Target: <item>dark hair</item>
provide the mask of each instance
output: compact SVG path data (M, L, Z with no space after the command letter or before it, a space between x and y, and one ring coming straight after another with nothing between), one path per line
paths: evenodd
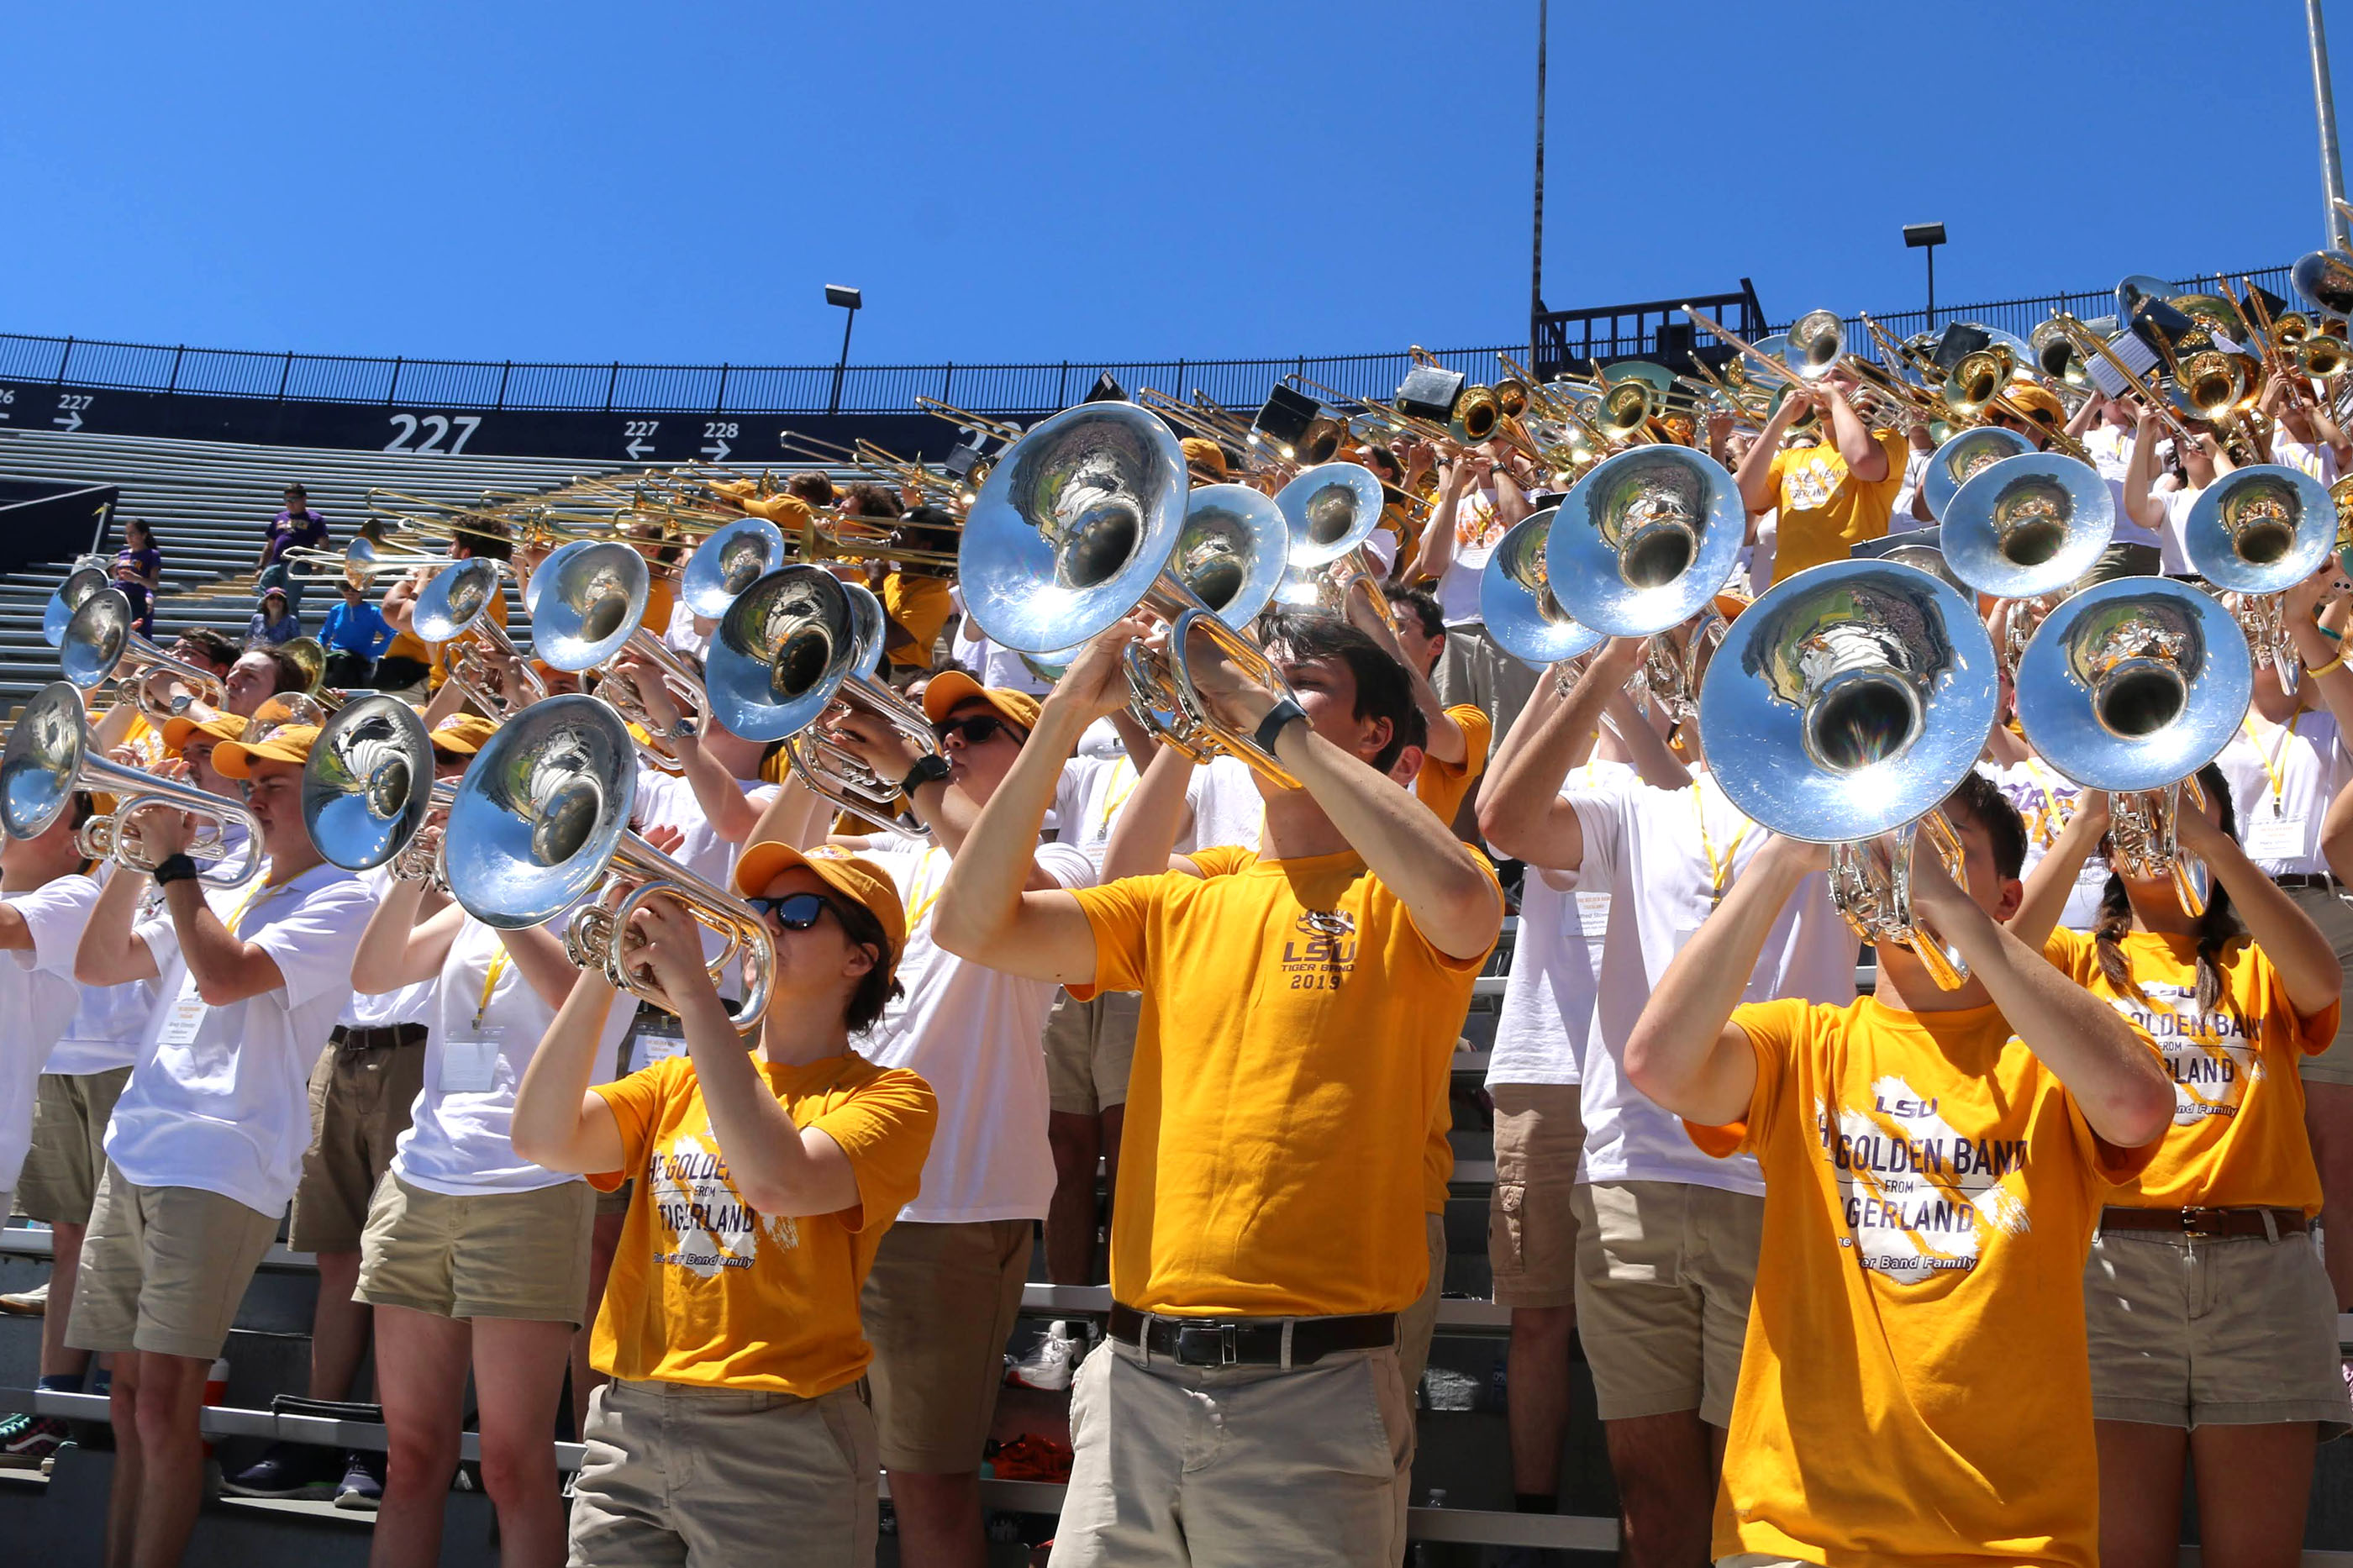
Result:
M1379 467L1375 469L1377 477L1381 468L1385 468L1401 482L1406 471L1405 466L1392 448L1386 444L1375 443L1367 446L1366 449L1367 454Z
M126 547L130 545L132 530L136 529L146 538L148 546L153 548L154 537L152 526L143 519L134 517L124 520L124 539Z
M307 490L301 483L293 483L285 487L282 495L301 495L307 497Z
M1409 675L1403 665L1366 634L1342 619L1320 614L1281 613L1271 617L1264 646L1282 648L1296 661L1332 659L1345 665L1354 679L1356 692L1353 717L1388 719L1391 727L1388 742L1370 763L1377 772L1388 773L1409 741L1411 721L1417 711Z
M513 545L511 539L501 534L460 528L453 531L453 541L465 546L472 556L500 561L512 560Z
M786 485L786 492L812 506L825 506L832 504L838 493L828 476L821 472L808 471L794 475Z
M1393 608L1409 608L1420 625L1422 635L1427 637L1441 637L1445 629L1444 613L1432 595L1421 589L1392 591L1387 596Z
M2244 931L2232 907L2227 890L2217 879L2208 890L2206 907L2197 924L2195 1000L2201 1019L2223 997L2218 960L2225 945ZM2129 895L2122 877L2112 870L2105 887L2094 931L2097 958L2103 974L2114 990L2145 1003L2148 1000L2133 976L2122 949L2122 939L2130 930L2132 916ZM2210 762L2196 774L2200 786L2217 803L2222 833L2236 837L2235 810L2228 782L2219 766Z
M308 674L299 663L280 647L255 644L246 647L243 653L261 653L269 658L275 674L275 683L272 695L304 691L309 678Z
M208 662L224 667L233 664L244 650L241 644L214 627L195 625L180 632L176 640L185 641L201 651Z
M858 984L846 1008L845 1022L851 1032L865 1032L880 1019L889 1001L903 995L904 988L892 974L889 942L881 921L862 904L844 896L828 893L828 901L851 943L872 948L876 962Z
M2022 870L2028 837L2021 812L1989 778L1972 771L1942 804L1941 809L1981 828L1990 840L1997 870L2004 881L2019 879Z
M873 482L858 482L849 486L842 503L845 510L854 508L855 515L865 518L897 518L905 510L900 497L886 488Z

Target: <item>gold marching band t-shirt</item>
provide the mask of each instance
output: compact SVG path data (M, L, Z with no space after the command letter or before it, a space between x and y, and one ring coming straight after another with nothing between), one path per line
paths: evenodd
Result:
M1755 1049L1758 1083L1745 1123L1687 1131L1708 1153L1755 1152L1767 1180L1765 1227L1715 1521L1714 1555L1754 1553L1820 1563L2045 1563L2096 1568L2098 1477L2080 1283L2108 1181L2128 1178L2148 1153L2102 1144L2061 1081L2014 1034L1995 1006L1915 1016L1865 999L1842 1008L1790 1000L1742 1005L1732 1016Z
M795 1066L756 1065L797 1126L822 1128L842 1150L857 1180L859 1205L823 1215L765 1215L744 1204L733 1184L690 1058L681 1054L598 1088L620 1130L625 1153L618 1169L589 1177L600 1191L614 1191L633 1175L638 1180L591 1339L592 1363L615 1378L785 1393L810 1399L858 1379L872 1359L859 1312L860 1294L882 1234L917 1192L938 1110L933 1090L920 1076L846 1055Z
M1778 583L1808 567L1848 557L1851 545L1885 536L1895 494L1901 489L1908 455L1905 439L1889 429L1871 432L1889 465L1885 478L1873 484L1855 479L1834 442L1826 438L1811 447L1786 447L1774 455L1767 477L1778 510L1772 579Z
M1119 1168L1121 1214L1112 1234L1111 1282L1113 1300L1138 1310L1177 1315L1314 1316L1401 1311L1421 1293L1427 1275L1423 1167L1435 1105L1484 953L1465 960L1441 953L1418 931L1402 901L1352 852L1285 861L1223 847L1192 854L1204 877L1176 871L1075 890L1097 944L1092 985L1069 988L1082 1001L1101 991L1140 991L1143 999Z
M2158 1208L2275 1206L2318 1214L2323 1194L2305 1124L2306 1097L2298 1068L2301 1058L2327 1050L2337 1030L2341 1002L2308 1017L2297 1016L2275 967L2252 939L2241 935L2224 945L2216 965L2223 986L2214 1010L2201 1016L2196 1003L2196 937L2168 933L2127 932L2119 942L2140 997L2119 993L2101 970L2093 936L2063 929L2045 950L2056 966L2117 1011L2156 1049L2175 1089L2174 1123L2138 1177L2109 1197L2117 1205Z

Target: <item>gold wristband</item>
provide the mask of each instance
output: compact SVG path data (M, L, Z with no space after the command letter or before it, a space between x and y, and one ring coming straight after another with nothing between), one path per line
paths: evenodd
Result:
M2345 654L2340 650L2335 657L2322 666L2306 668L2306 676L2316 679L2324 676L2342 667L2345 663Z

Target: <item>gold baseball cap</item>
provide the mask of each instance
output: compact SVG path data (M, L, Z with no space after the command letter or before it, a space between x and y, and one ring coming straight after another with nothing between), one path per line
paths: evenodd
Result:
M881 868L836 846L819 846L804 852L779 841L765 841L747 847L736 863L733 878L735 889L745 896L758 896L780 874L797 867L807 867L830 888L867 908L881 924L888 943L887 968L894 969L907 941L904 908L893 880Z
M247 722L244 717L228 711L203 717L185 713L167 720L161 731L164 747L170 753L178 754L190 739L200 734L220 741L236 741L243 734Z
M927 720L937 724L957 705L976 698L987 703L1001 718L1019 726L1025 735L1035 729L1041 710L1039 700L1033 695L1008 689L987 688L961 670L950 670L934 678L926 686L923 697L923 710Z
M225 741L215 749L212 766L225 777L243 779L251 777L250 763L257 759L297 763L305 763L321 729L312 725L290 725L269 731L266 737L250 743L241 741Z
M470 755L478 752L496 731L497 726L487 718L472 713L461 712L444 718L431 730L429 739L435 748Z

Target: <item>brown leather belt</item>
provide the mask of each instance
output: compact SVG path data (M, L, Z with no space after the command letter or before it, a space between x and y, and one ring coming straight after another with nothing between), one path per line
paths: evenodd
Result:
M2276 885L2284 889L2342 889L2346 885L2331 874L2284 874L2271 879Z
M337 1026L332 1032L329 1044L333 1048L343 1050L367 1050L421 1045L427 1039L428 1031L425 1026L417 1024L403 1024L395 1026L353 1027Z
M1330 1353L1397 1343L1398 1318L1394 1313L1303 1318L1172 1318L1145 1314L1114 1301L1107 1327L1112 1337L1186 1366L1252 1365L1297 1366L1312 1364Z
M2306 1234L2309 1221L2300 1209L2255 1207L2165 1209L2108 1205L2102 1210L2101 1229L2156 1232L2196 1237L2221 1237Z

